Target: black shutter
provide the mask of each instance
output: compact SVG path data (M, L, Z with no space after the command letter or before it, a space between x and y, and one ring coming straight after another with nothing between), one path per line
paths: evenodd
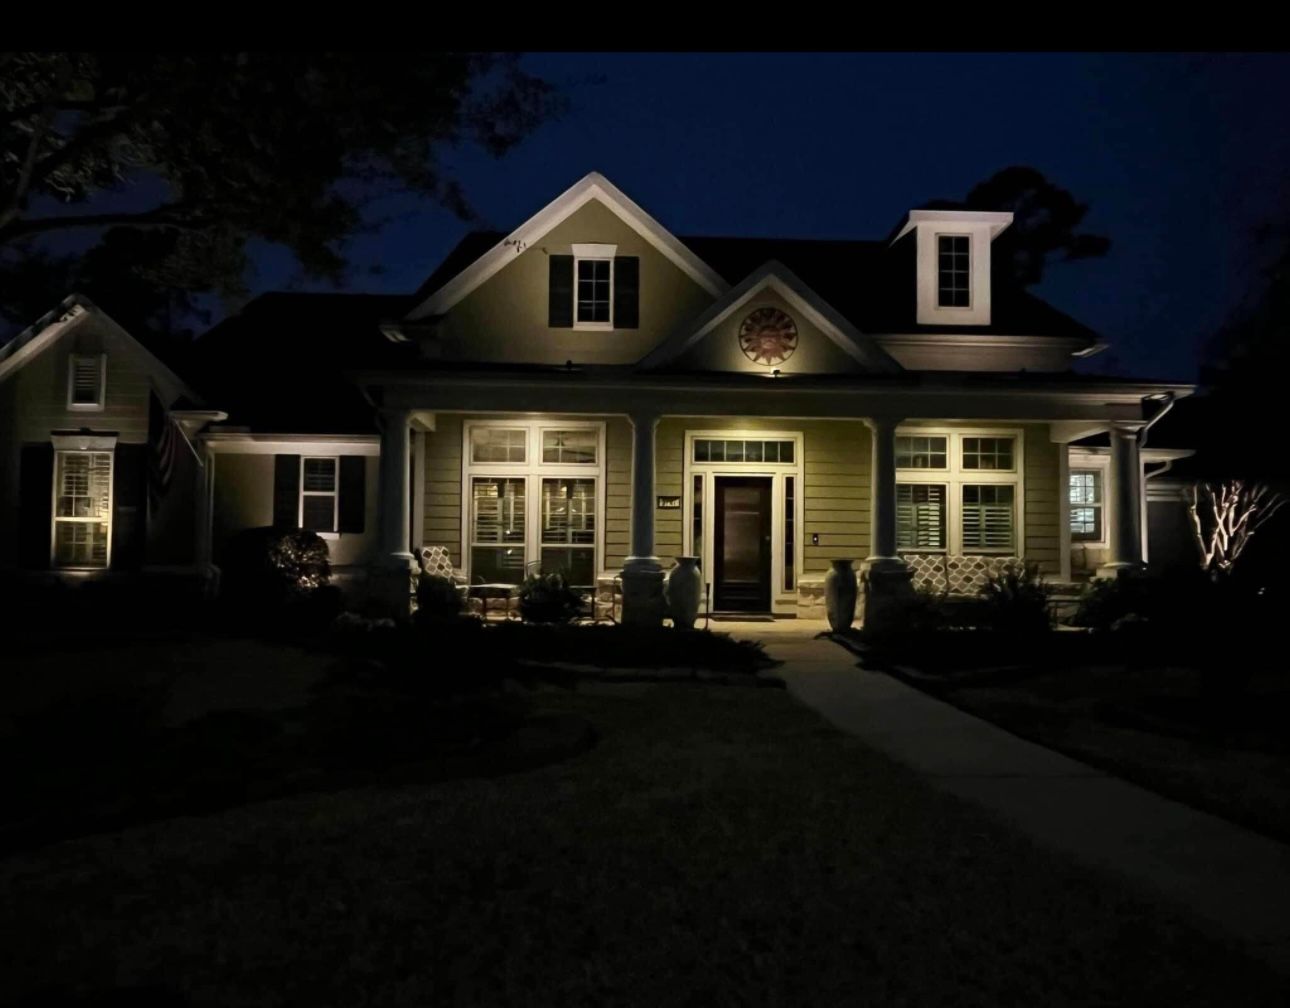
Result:
M111 567L115 569L137 569L144 561L147 533L147 474L149 446L145 444L118 444L115 449L113 472L113 510Z
M549 260L549 327L554 328L571 328L573 324L574 257L570 255L550 255Z
M365 506L366 501L365 482L366 460L364 456L354 455L342 455L340 459L338 516L339 526L338 531L342 533L360 533L364 531Z
M16 554L19 564L25 568L44 569L50 566L51 530L51 500L53 489L53 447L51 443L23 445L20 460L19 485L20 503L17 533Z
M301 459L300 455L278 454L275 457L273 499L273 527L282 529L299 527L299 487Z
M616 257L614 267L614 310L613 323L615 329L633 329L639 327L639 257Z

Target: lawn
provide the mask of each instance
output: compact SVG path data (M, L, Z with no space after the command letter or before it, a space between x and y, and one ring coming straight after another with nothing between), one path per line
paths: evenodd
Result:
M1281 669L1256 669L1242 694L1223 700L1205 695L1197 670L1174 667L1137 667L1118 664L1072 665L1013 670L992 681L988 676L944 685L906 676L907 680L962 708L1017 734L1185 803L1290 843L1290 741L1284 728L1290 721L1290 685Z
M69 842L0 860L0 933L7 935L0 986L19 1005L39 991L127 989L126 1003L245 1005L615 1004L1152 1005L1284 1005L1286 983L1172 913L1128 894L1120 883L1039 849L986 814L939 792L800 707L784 692L698 685L584 683L575 691L546 688L535 696L539 712L584 717L598 729L599 745L572 760L508 776L299 796Z

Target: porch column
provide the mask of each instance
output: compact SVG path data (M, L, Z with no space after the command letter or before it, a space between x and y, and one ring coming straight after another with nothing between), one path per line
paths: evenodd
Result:
M1143 564L1141 524L1142 508L1142 474L1138 438L1138 425L1116 424L1110 430L1111 457L1110 474L1110 502L1109 546L1107 562L1097 570L1098 577L1113 577L1140 570Z
M390 409L381 411L382 427L379 464L380 547L378 556L369 573L369 585L372 598L398 618L410 614L418 567L410 549L410 484L409 471L411 410Z
M901 418L878 416L864 420L871 431L871 555L864 560L861 571L863 586L863 624L869 631L879 631L891 628L899 622L901 602L912 594L912 575L903 559L897 555L896 514L896 469L895 432Z
M631 553L626 559L622 573L623 589L623 622L630 625L661 626L664 613L663 572L658 557L654 555L654 512L655 430L659 419L656 414L638 413L630 416L633 427L633 455Z

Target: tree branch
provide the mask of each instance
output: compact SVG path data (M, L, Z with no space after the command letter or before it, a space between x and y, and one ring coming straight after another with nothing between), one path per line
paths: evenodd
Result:
M183 202L159 206L147 211L106 213L40 218L15 222L5 227L0 227L0 245L28 236L62 229L117 226L152 227L164 226L196 231L202 229L202 224L183 215L188 208Z

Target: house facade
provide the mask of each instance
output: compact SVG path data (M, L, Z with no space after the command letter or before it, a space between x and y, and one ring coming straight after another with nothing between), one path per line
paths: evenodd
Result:
M678 556L698 556L713 611L821 616L820 584L833 559L853 559L864 575L867 606L920 582L964 591L1002 562L1023 558L1056 582L1138 568L1149 553L1149 478L1182 451L1142 446L1147 431L1191 386L1077 374L1071 364L1104 346L1088 329L1011 284L994 251L1012 222L1010 214L931 208L913 210L880 242L676 237L605 178L593 172L510 232L470 234L418 292L408 298L319 295L267 295L198 341L201 389L218 414L171 409L193 447L191 562L198 571L218 566L227 541L241 529L273 524L311 528L327 538L335 567L356 587L404 603L415 549L438 547L473 584L514 585L530 570L559 570L586 589L616 586L627 622L660 622L664 573ZM28 423L18 440L39 441L45 428L83 416Z

